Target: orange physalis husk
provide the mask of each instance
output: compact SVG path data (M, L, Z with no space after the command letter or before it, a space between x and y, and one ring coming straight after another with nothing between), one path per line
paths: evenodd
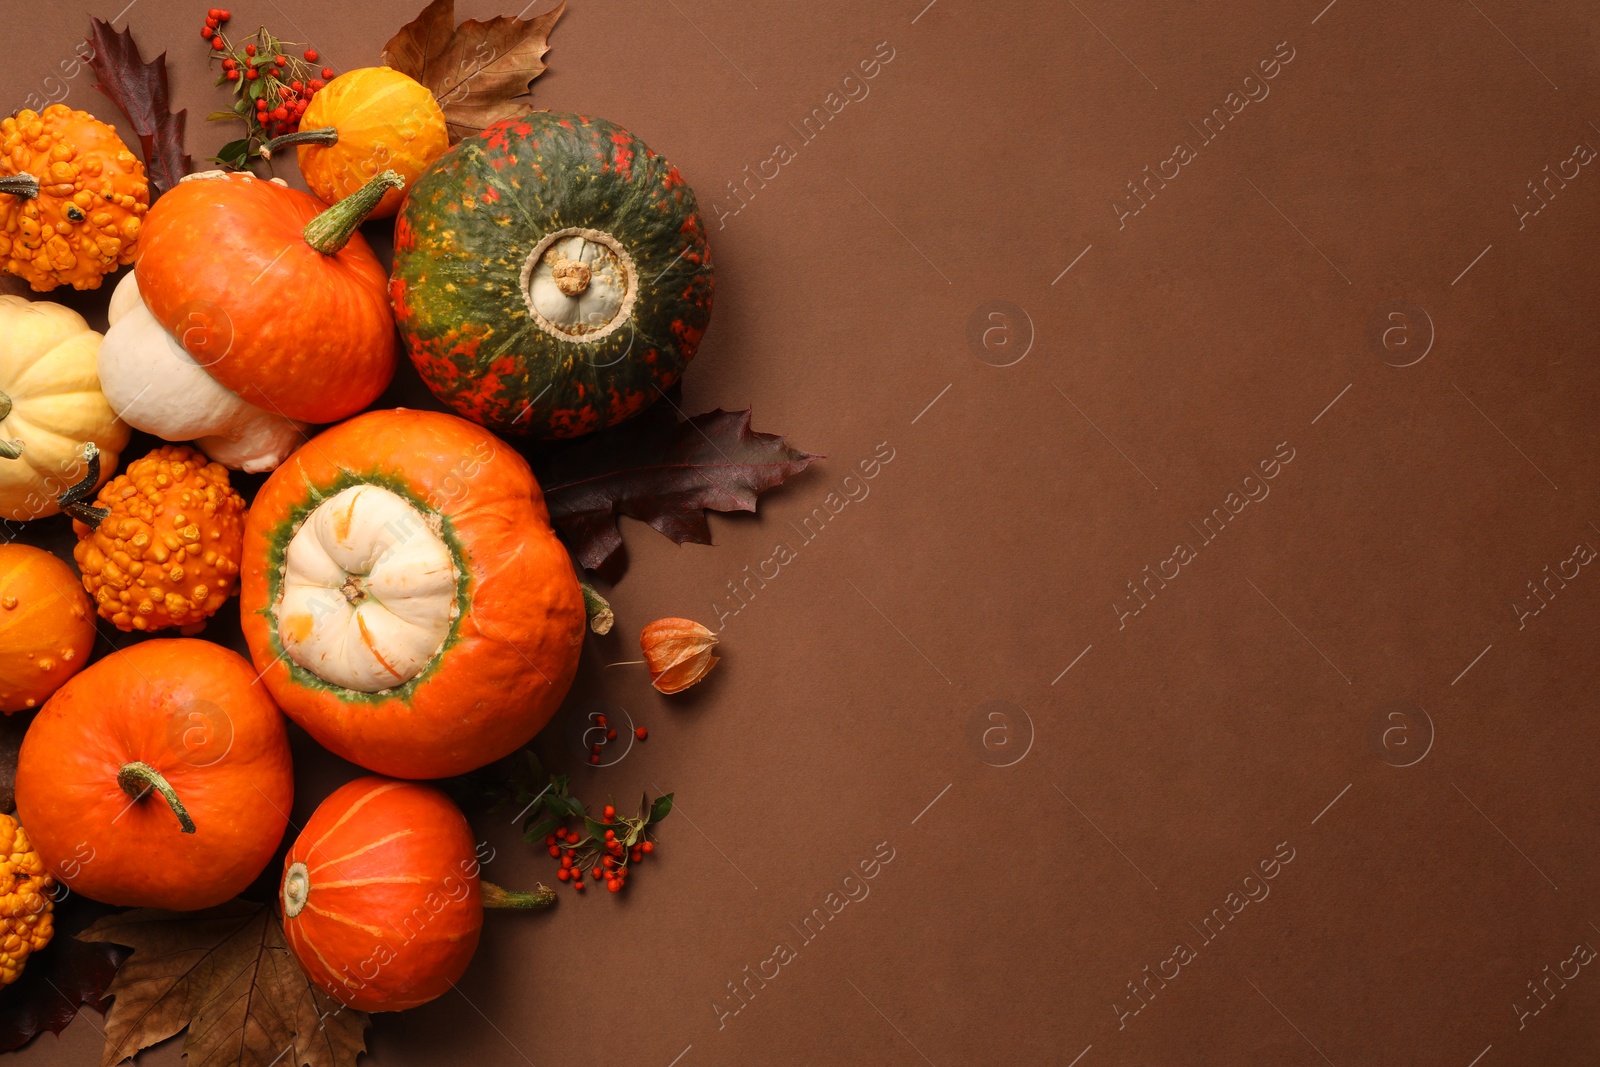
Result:
M646 626L641 635L640 643L654 688L665 694L673 694L688 688L701 680L720 659L712 653L718 642L716 634L695 621L679 618L659 619Z

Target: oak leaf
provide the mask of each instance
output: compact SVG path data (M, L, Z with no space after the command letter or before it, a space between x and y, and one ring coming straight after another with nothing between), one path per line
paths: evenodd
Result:
M599 571L613 564L622 544L616 518L621 514L643 521L678 543L712 543L705 510L755 512L758 496L806 468L819 457L794 448L778 435L751 431L749 409L730 412L719 409L680 421L670 403L659 403L634 419L544 457L535 467L554 523L583 567Z
M98 79L97 87L119 107L140 139L152 199L170 189L193 168L191 158L183 150L186 110L171 112L165 51L147 63L143 60L129 30L115 31L109 23L93 18L89 40L94 55L88 60Z
M186 914L141 908L108 916L78 935L81 940L125 945L133 950L107 992L114 998L105 1028L106 1042L101 1067L110 1067L187 1028L184 1049L189 1067L217 1067L239 1064L255 1067L343 1067L354 1063L364 1049L368 1015L342 1006L310 984L288 946L275 913L270 907L237 899L215 908Z
M444 112L452 145L495 122L532 112L530 84L547 68L542 59L549 47L548 37L567 6L565 0L549 11L529 19L508 15L487 21L469 20L456 27L453 0L433 0L413 21L402 28L382 49L382 62L421 83L433 93Z

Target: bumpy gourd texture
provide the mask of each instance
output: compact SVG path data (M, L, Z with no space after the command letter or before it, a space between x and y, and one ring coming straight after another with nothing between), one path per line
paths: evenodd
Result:
M80 539L73 552L98 614L123 631L154 631L174 627L186 634L196 633L233 593L239 569L246 504L230 486L226 469L188 447L167 445L136 461L101 490L95 503L112 511L94 530L80 522L73 523Z
M29 957L49 943L53 933L53 881L30 841L27 833L13 817L0 814L0 986L10 985L20 976Z
M25 279L35 291L49 291L64 283L81 290L98 288L104 275L134 260L139 236L150 199L143 164L127 149L110 126L62 104L53 104L38 113L26 109L0 122L0 176L31 175L37 179L40 191L34 199L0 193L0 254L6 270Z

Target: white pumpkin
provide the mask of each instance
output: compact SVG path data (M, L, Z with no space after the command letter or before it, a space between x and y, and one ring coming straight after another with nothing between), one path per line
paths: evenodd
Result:
M194 441L207 456L225 466L249 472L270 471L279 465L304 439L305 424L262 409L242 399L208 374L150 312L140 296L135 272L128 272L115 290L109 306L110 327L100 347L99 373L104 393L129 424L171 442Z
M59 304L0 294L0 517L18 522L58 514L57 496L84 477L83 445L92 441L100 451L102 480L111 478L131 433L102 392L96 371L100 337L79 314Z

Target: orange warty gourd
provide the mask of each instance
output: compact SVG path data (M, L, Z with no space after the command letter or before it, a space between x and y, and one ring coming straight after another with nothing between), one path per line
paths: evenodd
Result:
M401 176L405 185L387 191L369 217L382 218L394 216L412 182L449 147L448 130L442 109L431 91L408 76L387 66L354 69L336 77L312 97L296 132L277 137L267 147L270 153L296 144L299 169L310 191L329 204L344 200L381 171L390 169Z
M27 109L0 121L0 258L6 271L25 279L35 291L49 291L64 283L81 290L98 288L104 275L134 260L150 197L144 167L110 126L58 102L37 113Z
M332 208L304 192L242 173L221 171L186 178L159 199L146 220L137 269L138 288L148 310L209 375L246 401L288 419L312 423L334 422L364 409L388 386L396 366L396 346L384 267L355 228L387 190L402 183L399 175L386 171Z
M72 568L49 552L17 543L0 546L0 710L8 714L36 707L87 663L95 635L92 606Z
M110 904L190 910L219 905L247 887L268 863L281 840L293 798L292 766L284 720L242 657L213 643L189 638L146 641L109 655L68 681L40 710L22 742L16 777L16 809L44 862L57 880L87 897Z
M88 477L62 496L63 510L73 517L79 541L73 553L98 614L123 631L154 631L174 627L186 634L197 633L233 592L239 568L246 505L242 497L230 487L227 470L187 446L166 445L137 460L101 489L93 507L83 501L99 476L98 459L91 456Z
M526 461L501 440L475 424L444 413L400 409L369 412L328 430L298 450L274 472L256 496L246 527L241 586L241 626L263 681L284 711L334 754L378 772L404 778L433 778L459 774L505 756L531 739L552 717L574 678L584 634L585 608L572 563L552 530L541 492Z

